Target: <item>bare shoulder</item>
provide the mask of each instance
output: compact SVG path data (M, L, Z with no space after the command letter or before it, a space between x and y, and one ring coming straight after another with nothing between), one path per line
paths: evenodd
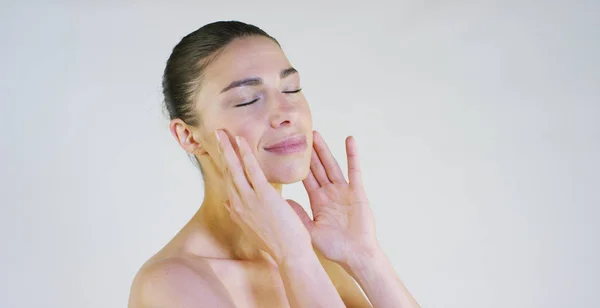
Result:
M214 273L206 261L194 262L193 267L182 258L169 258L144 265L137 274L132 284L129 302L129 308L163 307L234 307L228 292Z

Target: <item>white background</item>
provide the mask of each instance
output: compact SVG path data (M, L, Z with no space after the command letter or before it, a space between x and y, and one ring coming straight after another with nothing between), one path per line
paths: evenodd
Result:
M313 111L315 129L320 130L341 164L345 166L344 137L353 134L357 140L380 241L407 286L423 307L600 307L600 270L600 178L600 3L593 1L394 1L328 2L314 1L220 1L108 2L2 3L0 11L0 206L0 307L125 307L132 278L142 263L167 242L199 207L204 193L199 173L168 131L168 120L161 110L161 75L172 48L184 35L211 21L236 19L258 25L279 40L291 61L301 73L305 93ZM284 195L308 205L301 183L284 188Z

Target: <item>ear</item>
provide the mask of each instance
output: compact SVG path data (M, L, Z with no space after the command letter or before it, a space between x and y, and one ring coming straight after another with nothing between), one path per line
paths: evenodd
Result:
M181 147L187 152L194 155L203 155L207 154L203 141L200 137L200 133L198 129L188 125L180 119L172 119L169 125L169 128L171 133L175 138Z

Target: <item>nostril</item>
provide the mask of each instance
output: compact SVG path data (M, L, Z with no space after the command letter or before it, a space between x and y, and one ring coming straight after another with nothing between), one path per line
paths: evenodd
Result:
M270 121L271 127L276 128L282 126L288 126L292 125L292 119L288 116L280 114L280 115L277 116L272 118Z
M283 121L278 125L283 126L287 126L291 125L291 121L287 120Z

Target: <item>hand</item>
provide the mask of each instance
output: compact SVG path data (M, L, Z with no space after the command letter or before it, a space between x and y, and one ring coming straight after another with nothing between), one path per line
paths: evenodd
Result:
M225 206L229 210L232 220L241 227L245 234L261 249L267 252L278 264L288 257L300 255L311 248L309 234L298 217L288 204L268 181L245 140L241 137L235 137L241 162L230 140L228 133L216 131L216 135L221 158L221 162L229 199Z
M348 166L348 182L345 178L338 164L321 136L315 131L313 140L313 150L310 171L307 178L303 182L308 194L313 215L312 221L301 206L292 200L288 200L310 233L313 245L328 259L343 264L347 264L351 258L359 254L369 254L377 252L378 246L375 234L374 220L362 182L356 144L353 137L347 137L346 142L346 147Z

